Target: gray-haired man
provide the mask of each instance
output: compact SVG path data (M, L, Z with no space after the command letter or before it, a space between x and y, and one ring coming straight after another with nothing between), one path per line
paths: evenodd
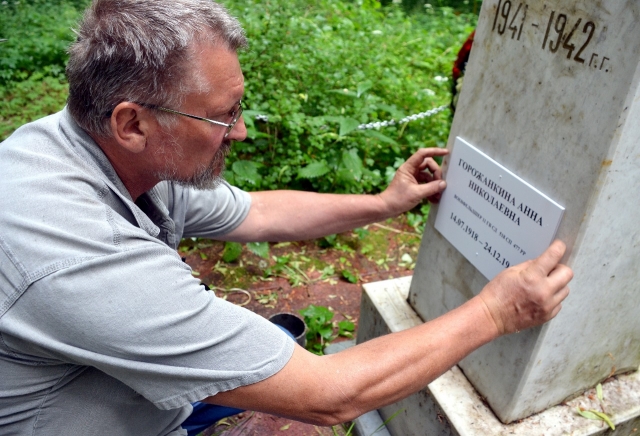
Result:
M572 270L558 263L564 252L563 243L555 242L539 259L508 269L489 283L477 297L442 317L411 330L373 340L336 355L319 357L306 352L270 323L205 291L175 252L181 237L196 236L238 241L278 241L313 238L342 231L397 215L427 198L437 199L445 186L433 157L447 154L443 149L418 150L399 170L389 188L379 195L335 195L282 191L246 193L225 183L220 176L232 140L244 140L246 131L241 114L244 83L236 51L246 44L241 27L222 7L206 0L96 0L83 19L68 65L70 92L67 109L21 128L0 146L0 433L5 434L128 434L132 435L187 434L181 425L190 415L194 401L264 411L322 425L345 421L419 390L473 350L499 336L542 323L556 315L567 292Z

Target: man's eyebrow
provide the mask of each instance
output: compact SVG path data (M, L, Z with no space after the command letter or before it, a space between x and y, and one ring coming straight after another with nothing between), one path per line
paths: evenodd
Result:
M226 114L235 108L237 108L240 103L241 103L242 99L243 98L239 98L236 102L229 106L225 106L220 109L215 111L216 112L210 112L212 117L224 115Z

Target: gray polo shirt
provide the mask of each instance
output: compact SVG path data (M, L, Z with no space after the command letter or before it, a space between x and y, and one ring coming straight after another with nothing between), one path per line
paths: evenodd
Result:
M225 183L214 191L198 191L163 181L134 203L100 148L64 111L20 128L0 146L0 435L174 435L187 434L179 425L191 413L191 402L270 377L287 363L293 351L293 341L265 319L218 298L204 289L175 250L182 236L216 237L235 229L246 218L250 205L250 195Z

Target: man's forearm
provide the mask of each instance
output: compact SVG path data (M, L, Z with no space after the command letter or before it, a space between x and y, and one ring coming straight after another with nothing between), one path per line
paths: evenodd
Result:
M272 191L251 193L252 203L248 216L238 228L226 235L223 239L241 242L282 241L312 239L341 232L398 215L414 207L424 200L437 201L446 184L442 179L440 168L432 157L445 155L449 152L443 148L419 149L404 164L399 167L391 183L383 193L376 195L354 195L322 194L299 191Z
M265 411L312 423L327 425L350 420L366 412L394 402L423 388L473 350L497 337L498 332L486 308L480 299L474 298L462 306L435 320L409 330L377 338L337 354L319 357L297 348L292 358L285 368L272 377L261 382L216 395L208 400L214 403Z
M499 336L497 329L483 303L477 298L439 318L413 329L381 337L336 355L327 357L336 361L329 368L337 368L335 376L342 379L342 389L348 397L348 401L337 420L343 422L358 416L365 412L396 402L420 390L454 365L469 353Z
M349 230L374 222L383 220L394 215L378 195L322 194L300 191L264 191L251 193L252 203L250 211L244 222L235 230L227 235L225 239L241 242L285 241L312 239Z

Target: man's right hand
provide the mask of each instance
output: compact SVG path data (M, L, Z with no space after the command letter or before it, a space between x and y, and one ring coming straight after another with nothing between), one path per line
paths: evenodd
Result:
M559 263L566 250L565 244L557 240L552 243L550 247L536 259L525 262L505 270L488 283L479 295L495 324L500 335L517 332L524 329L542 324L556 316L561 308L561 303L569 294L568 282L573 278L573 273L570 268Z

